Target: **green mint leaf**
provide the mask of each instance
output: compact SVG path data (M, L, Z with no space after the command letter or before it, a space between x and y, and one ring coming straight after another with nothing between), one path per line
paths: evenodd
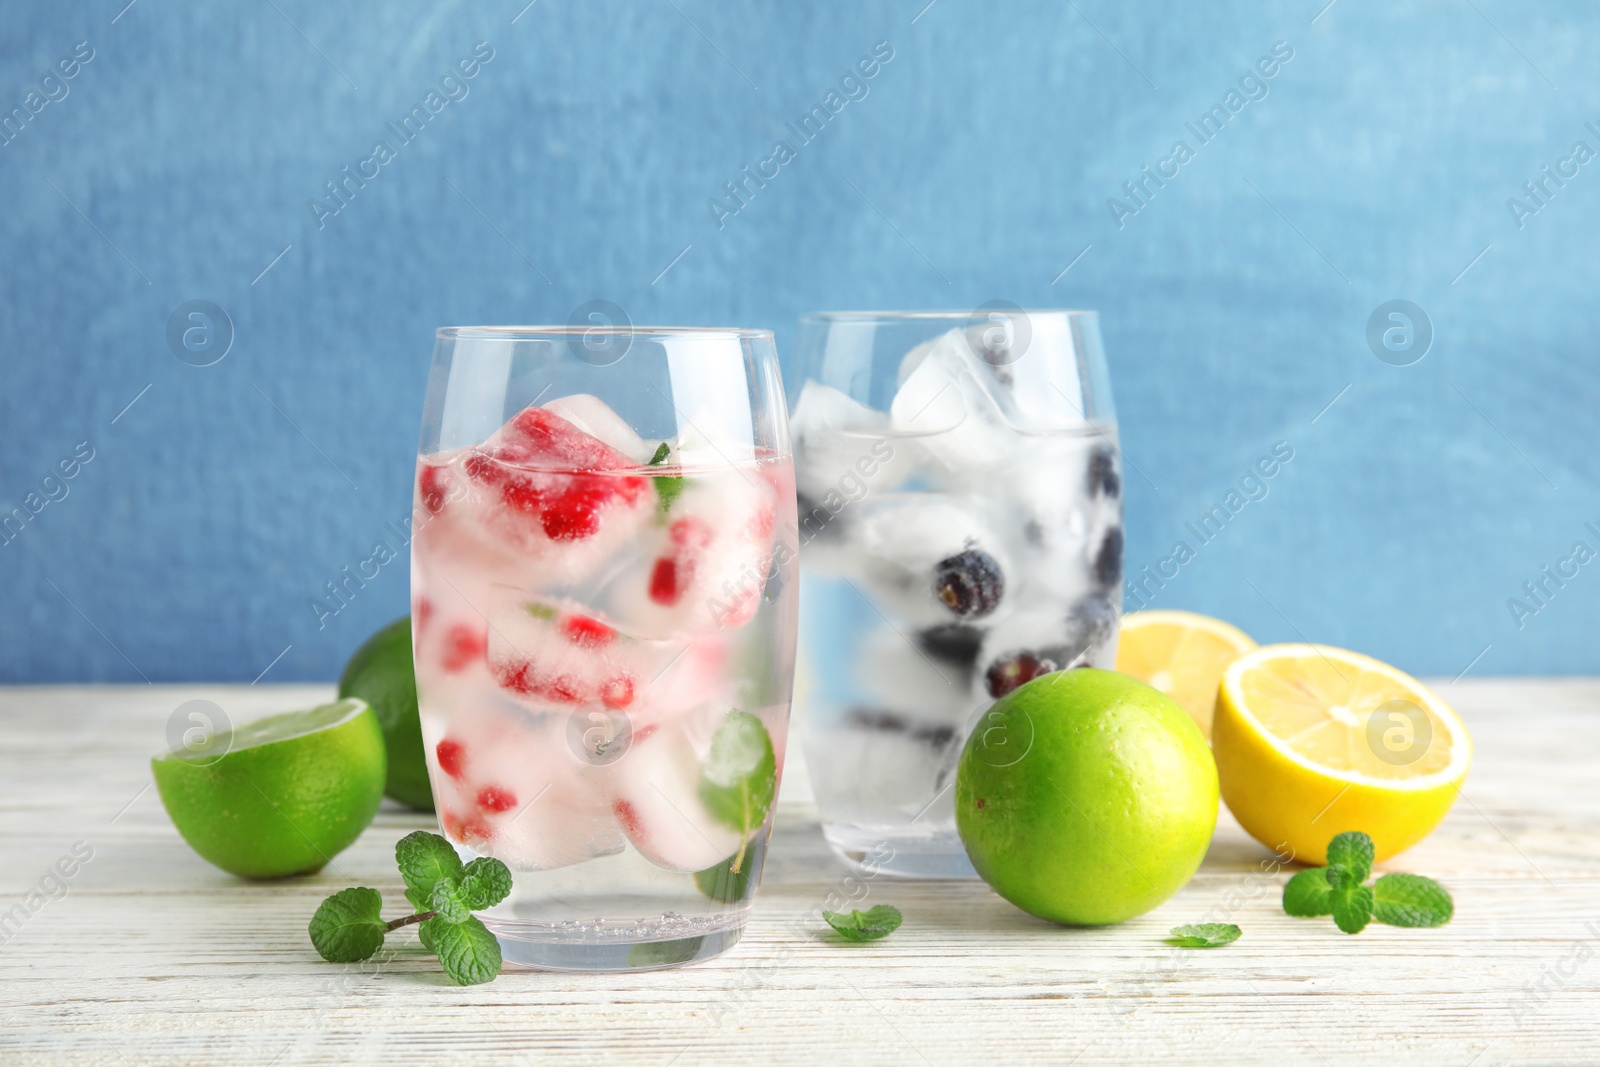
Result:
M482 984L491 981L500 973L502 961L498 942L480 920L469 915L460 923L441 923L431 933L433 947L445 972L458 985ZM429 920L429 924L440 922L436 920Z
M1284 886L1283 899L1283 910L1291 916L1304 917L1328 916L1332 914L1331 890L1327 870L1323 868L1308 868L1295 874Z
M1449 922L1453 915L1453 901L1447 890L1437 882L1429 878L1412 874L1394 873L1380 876L1372 887L1374 899L1373 918L1378 922L1401 927L1436 927Z
M446 876L438 879L434 884L430 893L429 908L437 913L437 917L448 923L457 924L465 922L472 915L461 886L455 877Z
M1219 947L1236 941L1241 936L1241 928L1234 924L1224 923L1202 923L1183 925L1172 928L1169 943L1186 948L1206 948Z
M432 952L437 952L433 932L437 927L450 925L443 920L436 917L417 924L417 929L420 943L425 950Z
M776 791L776 770L775 755L770 736L759 719L745 711L732 710L714 733L700 780L699 795L708 810L719 822L746 835L750 834L765 821Z
M658 498L658 508L661 515L667 513L686 487L686 478L681 475L664 475L653 478Z
M431 895L435 883L442 877L460 878L462 863L453 846L440 835L424 831L416 831L401 839L396 845L395 854L400 873L407 887L407 899L420 910L432 908Z
M669 511L673 504L686 486L686 478L681 475L660 475L653 478L654 485L658 498L658 513L663 516ZM663 441L657 448L648 465L653 467L662 465L669 457L671 449L667 443Z
M899 928L903 920L902 913L893 906L879 904L863 912L858 910L847 913L823 911L823 917L834 930L847 940L855 942L873 941L887 936Z
M371 957L383 943L387 927L380 916L382 898L379 892L370 888L357 887L344 890L325 899L310 920L308 930L312 943L323 958L331 962L346 963L363 961Z
M1327 882L1333 890L1338 891L1359 886L1362 882L1350 868L1340 864L1330 864L1324 869Z
M509 895L512 887L512 876L505 864L499 860L491 857L480 857L466 864L460 883L461 893L468 907L473 910L487 909L499 903Z
M1349 869L1356 883L1364 883L1370 877L1374 854L1373 842L1367 834L1357 831L1340 833L1331 840L1327 849L1327 862L1330 867L1336 864Z
M694 877L697 888L708 898L724 903L737 903L747 898L749 890L750 872L748 865L743 865L741 870L733 871L733 864L743 858L735 854L710 868L697 872Z
M1355 885L1340 889L1334 889L1331 894L1332 915L1337 926L1348 935L1361 932L1372 918L1374 893L1370 886Z
M629 948L625 963L629 968L654 969L675 966L695 959L703 948L704 936L691 937L664 941L636 943Z

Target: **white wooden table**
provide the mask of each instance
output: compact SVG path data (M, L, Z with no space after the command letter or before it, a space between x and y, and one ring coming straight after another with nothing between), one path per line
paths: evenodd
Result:
M899 905L906 925L885 942L848 946L823 939L808 915L848 876L823 845L800 762L791 761L765 878L745 940L727 955L691 969L618 975L505 974L488 986L456 988L416 949L378 968L325 964L307 942L306 921L326 893L353 884L371 885L398 899L393 842L432 820L386 806L363 838L320 875L267 885L242 882L210 867L183 845L150 786L147 758L162 747L166 718L183 701L201 696L221 704L236 721L325 698L324 686L0 688L0 912L27 901L61 857L92 848L92 858L10 933L0 932L0 1064L250 1064L627 1062L633 1064L1028 1063L1202 1061L1269 1064L1594 1063L1600 1060L1600 680L1462 682L1443 690L1475 733L1478 759L1461 800L1434 836L1386 867L1435 875L1455 893L1456 919L1440 931L1373 927L1350 938L1325 921L1288 919L1278 905L1284 874L1262 872L1271 857L1223 813L1214 845L1194 882L1155 912L1110 929L1057 928L1016 911L981 884L872 881L867 900ZM1221 917L1244 927L1242 940L1218 951L1177 950L1162 942L1171 925Z

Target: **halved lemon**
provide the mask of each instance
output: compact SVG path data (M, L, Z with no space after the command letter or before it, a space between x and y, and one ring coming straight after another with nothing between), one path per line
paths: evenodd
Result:
M1172 698L1191 716L1209 740L1212 732L1213 712L1221 679L1228 666L1241 655L1257 647L1257 643L1239 629L1216 618L1179 610L1144 610L1127 615L1122 619L1115 670L1135 677Z
M1457 796L1472 758L1471 738L1455 712L1424 685L1398 669L1362 654L1327 646L1286 644L1261 647L1235 660L1223 674L1215 711L1213 743L1222 797L1245 830L1266 846L1306 863L1324 864L1330 838L1343 831L1362 831L1371 836L1379 861L1416 844L1439 824Z

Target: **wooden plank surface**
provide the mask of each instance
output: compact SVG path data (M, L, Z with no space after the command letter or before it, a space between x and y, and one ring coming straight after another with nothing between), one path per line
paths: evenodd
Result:
M811 913L832 893L857 891L822 842L798 753L790 764L766 875L745 940L723 958L675 971L617 975L506 974L486 987L454 988L419 950L407 948L380 964L336 966L318 960L305 935L306 920L326 893L356 883L399 894L391 850L398 837L432 820L386 806L362 839L319 875L275 884L249 884L212 869L182 844L150 786L147 758L162 747L167 718L184 700L205 697L239 720L324 698L323 686L0 688L0 912L23 900L75 845L93 856L0 947L0 1062L7 1064L252 1064L624 1062L643 1065L718 1063L1147 1063L1176 1060L1274 1064L1417 1063L1593 1063L1600 1059L1600 680L1462 682L1443 690L1474 732L1478 758L1462 798L1436 834L1386 867L1435 875L1455 893L1456 919L1441 931L1371 927L1357 938L1282 914L1271 854L1244 835L1224 810L1215 843L1194 882L1155 912L1113 928L1074 931L1031 919L976 883L861 882L867 900L901 906L906 925L886 942L847 946L822 938ZM1162 939L1170 925L1205 918L1238 922L1246 933L1235 945L1205 953L1168 948Z

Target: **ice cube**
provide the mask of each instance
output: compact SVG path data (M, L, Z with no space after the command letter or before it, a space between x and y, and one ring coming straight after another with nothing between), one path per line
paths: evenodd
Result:
M802 387L790 424L798 492L837 512L845 501L857 498L866 491L888 491L903 482L915 468L914 442L891 437L889 415L866 406L841 391L811 380Z
M424 729L439 771L431 777L442 828L450 839L481 854L491 855L520 870L550 870L621 851L626 844L605 793L583 775L584 767L569 750L562 737L565 715L530 715L509 705L502 711L480 705L455 718L436 736L433 729Z
M682 487L643 542L645 550L635 564L625 569L606 592L612 611L635 632L659 638L706 633L742 626L756 614L771 566L779 500L773 485L750 469L725 468L685 473Z
M932 657L911 638L886 625L871 633L859 649L856 670L860 687L878 707L907 721L912 727L936 730L957 727L967 719L973 703L970 691L970 671Z
M807 750L816 796L826 799L825 816L832 820L865 824L901 823L925 816L951 778L965 735L959 727L918 724L901 715L880 709L860 707L848 710L838 727L809 731Z
M581 431L602 442L637 464L648 464L658 446L643 440L630 424L599 398L590 394L571 394L548 402L542 406L547 411L552 412Z
M710 737L697 744L690 729L681 723L663 723L634 731L631 748L619 762L596 770L606 790L615 820L634 847L655 866L674 871L700 871L736 854L742 839L740 832L716 820L700 798L701 768Z
M898 389L890 407L891 427L896 434L914 435L918 450L930 460L921 473L941 484L964 481L1018 457L1032 440L1013 424L999 395L994 370L973 347L965 330L956 328L911 350L901 363Z
M649 480L632 459L548 410L528 407L480 445L424 461L418 493L425 512L440 495L439 482L445 482L443 504L438 512L428 512L436 519L448 515L469 527L477 536L538 565L553 580L575 580L593 570L630 543L654 512L655 497ZM430 470L448 462L451 469L442 477Z
M996 516L1005 523L1010 545L1033 586L1057 598L1079 596L1091 587L1091 563L1101 508L1083 486L1095 439L1081 434L1053 434L1036 437L1026 459L1001 472L996 472L979 491L973 493L985 514Z
M958 498L944 494L902 493L870 498L862 503L858 550L865 554L863 578L869 590L891 615L917 628L991 616L1004 604L1010 560L999 538Z
M1112 600L1096 594L1085 597L1070 608L1033 608L1014 614L994 627L986 637L978 659L979 672L974 680L974 696L999 698L1032 679L1051 672L1086 666L1109 668L1114 664L1117 609Z
M597 702L609 709L628 709L645 700L652 679L685 650L683 642L646 639L623 631L617 624L588 609L502 587L493 591L487 637L487 662L501 689L534 708L569 708Z

